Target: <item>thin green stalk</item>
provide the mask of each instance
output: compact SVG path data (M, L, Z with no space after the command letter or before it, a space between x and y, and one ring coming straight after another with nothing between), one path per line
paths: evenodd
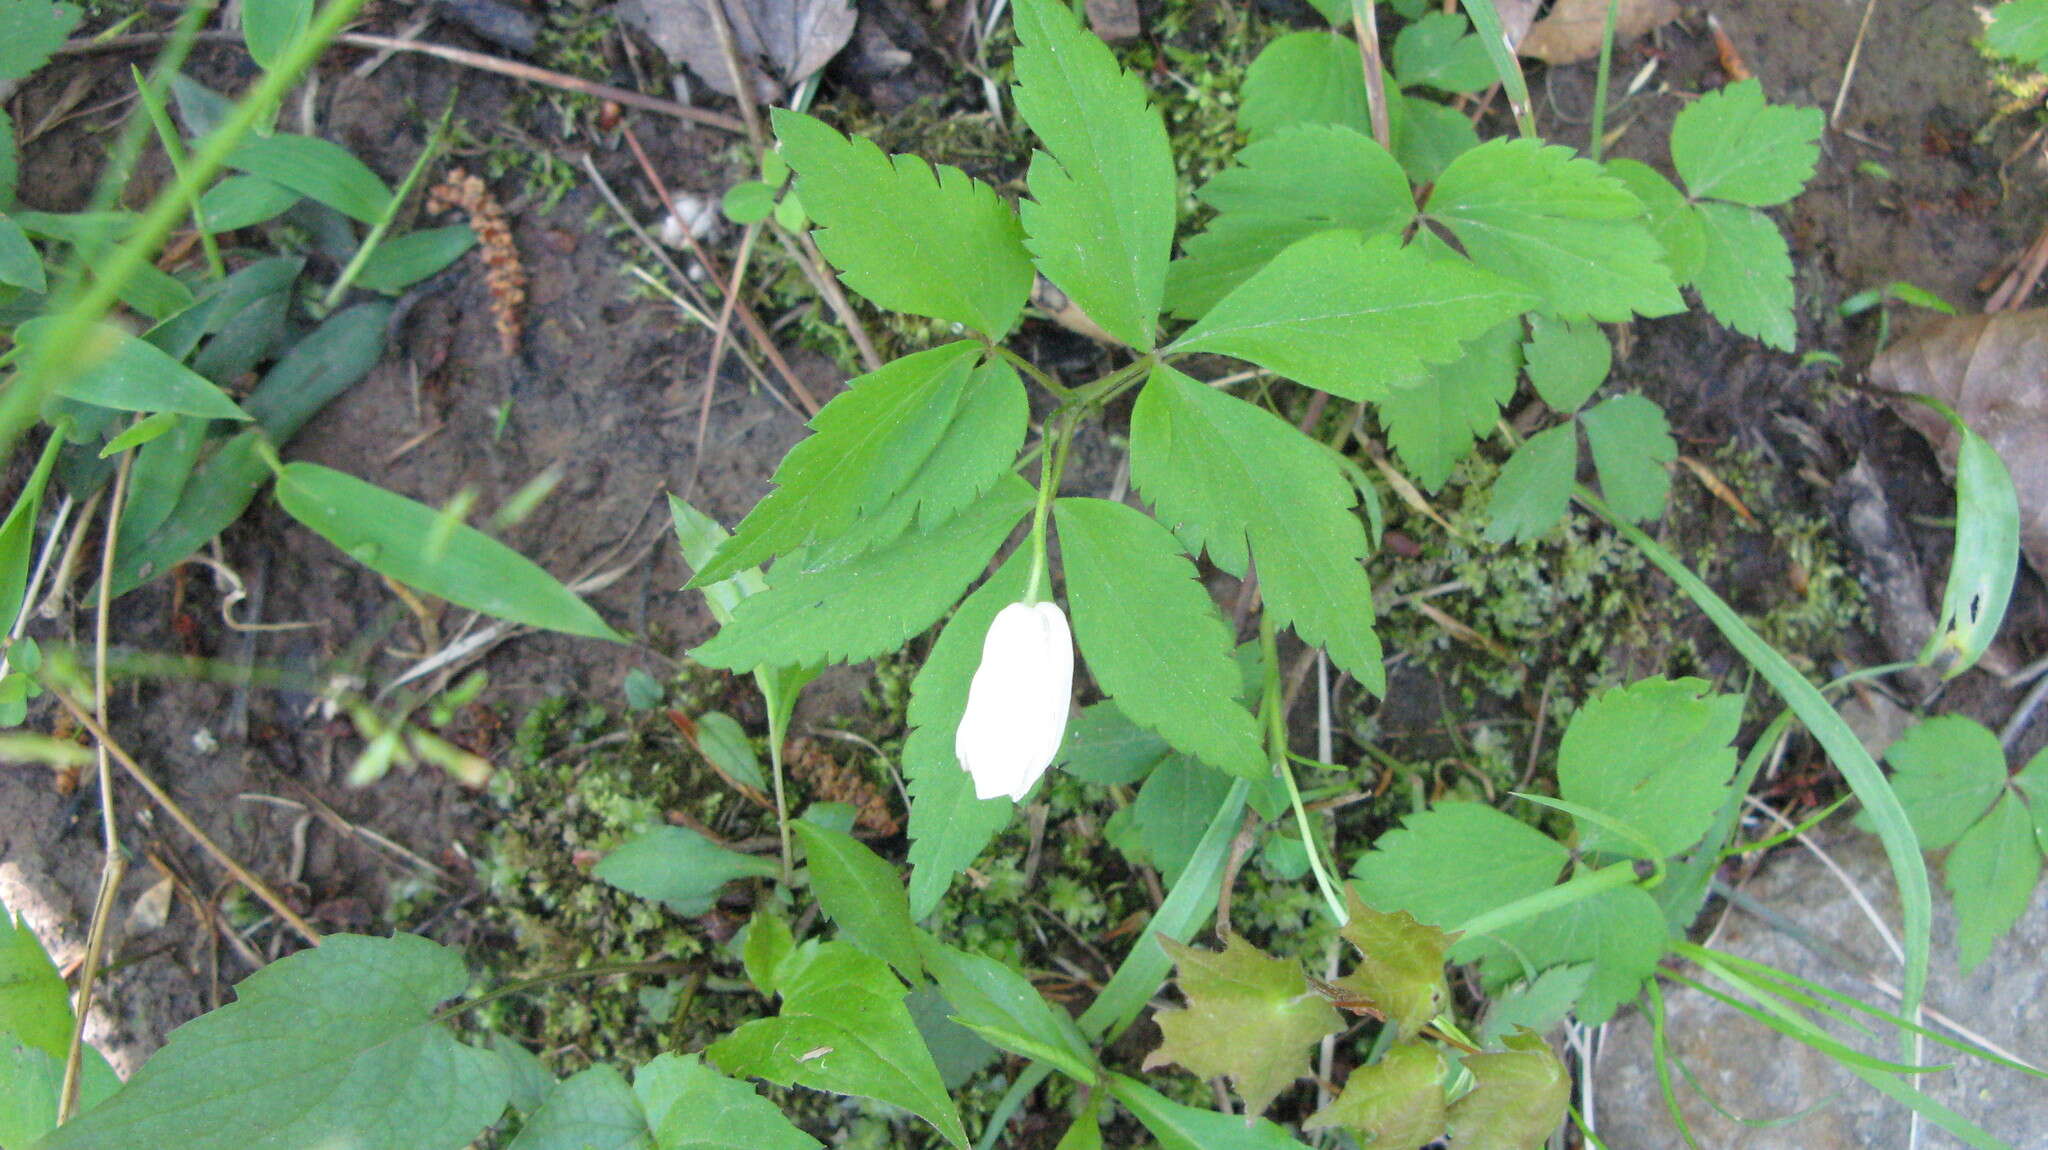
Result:
M449 135L455 103L455 93L451 93L441 120L406 176L389 200L384 210L322 301L316 314L325 315L336 307L379 246L429 165L436 158Z
M174 189L186 198L193 223L213 277L217 279L225 278L226 270L216 237L206 226L200 206L200 189L186 175L186 154L160 93L146 81L140 69L131 65L132 78L136 86L138 97L158 135L159 142L172 168L174 176Z
M790 886L793 879L793 853L786 797L784 751L788 725L793 709L795 692L789 692L787 698L771 674L757 674L756 678L768 710L769 746L777 826L780 843L781 882L784 887Z
M1284 782L1318 888L1335 922L1341 927L1348 921L1348 908L1324 864L1320 843L1311 824L1289 762L1284 710L1280 688L1276 633L1271 611L1260 611L1260 639L1265 671L1265 694L1261 710L1266 720L1269 753L1274 769Z
M1596 74L1596 85L1591 116L1589 147L1590 158L1597 163L1601 160L1604 147L1603 138L1619 0L1609 0L1606 12Z
M1077 417L1089 407L1107 403L1122 391L1145 377L1158 362L1158 352L1142 356L1118 370L1093 382L1071 391L1062 408Z
M1620 862L1599 869L1576 874L1565 882L1470 918L1452 929L1453 934L1468 936L1495 934L1508 927L1608 891L1637 883L1638 879L1632 862Z
M1065 402L1074 395L1074 390L1059 383L1024 357L999 343L990 345L993 352L1044 388L1057 399Z
M1050 504L1056 496L1062 477L1071 430L1071 420L1064 420L1057 411L1045 423L1045 443L1041 452L1041 477L1030 535L1026 545L1030 548L1031 564L1023 602L1030 605L1040 602L1044 595L1047 569L1047 528Z
M177 194L159 195L138 221L128 240L115 250L88 286L77 287L55 312L55 322L43 342L43 351L0 395L0 459L10 453L15 439L37 419L43 404L69 366L77 362L82 345L134 276L149 262L187 209ZM332 0L274 68L263 76L193 156L188 178L196 184L206 184L225 168L228 157L299 79L366 0Z

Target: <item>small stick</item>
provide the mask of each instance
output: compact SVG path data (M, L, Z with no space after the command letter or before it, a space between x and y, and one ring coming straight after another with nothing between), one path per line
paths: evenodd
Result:
M866 369L871 372L881 369L883 362L864 324L848 300L837 279L827 268L823 257L808 231L795 234L796 246L791 245L791 233L776 224L775 231L806 277L820 293L851 337Z
M1352 0L1354 30L1358 40L1362 60L1374 138L1382 147L1391 151L1391 131L1377 26L1375 0Z
M1876 0L1866 0L1865 12L1862 17L1829 118L1829 123L1832 127L1839 121L1859 63L1861 50L1874 12Z
M703 6L711 14L711 21L721 49L734 90L734 98L739 107L746 132L753 147L757 161L764 149L764 135L751 84L753 69L742 63L729 17L722 0L707 0Z

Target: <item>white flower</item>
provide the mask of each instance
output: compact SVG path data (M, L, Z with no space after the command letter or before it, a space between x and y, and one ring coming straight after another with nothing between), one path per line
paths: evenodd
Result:
M1053 761L1063 737L1070 709L1074 651L1069 626L1061 609L1053 602L1019 603L1006 606L992 621L956 737L956 755L973 780L978 799L990 799L1004 794L1020 802Z

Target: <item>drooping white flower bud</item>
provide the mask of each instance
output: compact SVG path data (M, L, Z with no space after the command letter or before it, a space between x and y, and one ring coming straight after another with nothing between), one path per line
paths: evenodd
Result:
M1019 603L1006 606L994 619L985 638L982 658L971 683L968 700L956 737L956 755L973 780L978 799L1006 795L1020 802L1053 761L1064 735L1071 701L1073 650L1070 628L1061 609L1053 602Z

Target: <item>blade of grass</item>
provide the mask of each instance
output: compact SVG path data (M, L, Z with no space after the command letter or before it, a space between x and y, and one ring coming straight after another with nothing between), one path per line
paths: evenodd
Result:
M447 140L451 129L457 91L451 91L441 119L416 160L347 265L323 298L318 314L323 315L334 310L383 240L416 186Z
M1670 1119L1690 1150L1700 1150L1678 1101L1670 1072L1671 1061L1666 1038L1667 1015L1658 979L1652 977L1646 983L1648 1002L1647 1012L1650 1023L1654 1066L1661 1094Z
M1463 8L1471 19L1481 43L1494 67L1510 103L1519 136L1536 136L1531 99L1525 78L1516 59L1514 48L1508 41L1493 0L1461 0Z
M131 73L138 95L173 171L173 190L185 197L211 273L215 279L224 279L227 273L215 236L205 225L199 201L202 190L189 179L186 173L186 154L160 91L147 82L140 69L131 65Z

